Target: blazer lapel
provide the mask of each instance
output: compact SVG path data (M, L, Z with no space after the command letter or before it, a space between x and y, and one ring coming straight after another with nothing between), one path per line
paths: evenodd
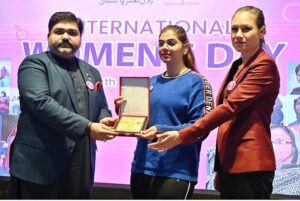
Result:
M59 66L59 65L56 60L52 55L50 52L47 54L50 60L52 61L54 68L60 77L64 82L68 93L72 103L75 111L77 112L78 111L78 107L76 99L76 95L74 87L73 82L67 70Z
M244 78L249 69L255 65L256 63L255 59L256 59L258 54L261 54L262 50L263 49L261 49L257 51L249 60L241 71L237 77L236 80L237 83L241 82L242 78Z
M56 69L58 73L61 77L61 78L64 82L67 89L67 91L74 107L76 112L77 110L78 112L78 107L77 103L75 90L74 87L73 82L67 70L63 68L62 68L56 64L55 65Z
M217 105L221 104L226 96L228 95L227 85L232 81L235 71L236 72L238 64L237 66L237 64L242 62L241 58L237 60L232 64L232 65L223 82L218 93L216 101L217 101Z
M88 82L92 83L94 88L92 89L88 87L87 88L89 99L89 117L92 118L93 116L94 107L95 101L94 102L96 94L97 96L95 89L95 84L96 82L91 72L87 66L80 60L78 60L78 64L82 75L85 83L87 84Z
M225 98L232 92L226 89L230 81L235 81L235 87L241 82L246 75L251 66L255 65L255 58L257 58L257 55L261 53L262 51L262 49L260 49L251 57L244 67L240 72L238 76L234 79L233 78L235 73L236 73L238 66L242 63L242 59L240 58L233 63L231 68L223 82L217 97L217 104L221 104L224 98Z

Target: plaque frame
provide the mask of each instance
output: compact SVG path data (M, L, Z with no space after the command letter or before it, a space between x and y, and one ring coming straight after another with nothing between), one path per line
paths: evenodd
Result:
M114 127L117 132L122 136L130 136L134 137L136 133L141 133L147 126L149 118L150 100L150 77L120 77L120 96L125 97L127 101L119 107L119 117ZM121 125L124 123L128 124L128 121L132 121L131 123L138 127L134 128L131 128L127 125Z

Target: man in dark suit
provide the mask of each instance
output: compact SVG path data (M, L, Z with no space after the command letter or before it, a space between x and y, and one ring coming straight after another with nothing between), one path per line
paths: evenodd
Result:
M75 52L80 48L83 25L82 21L71 12L56 12L50 19L49 24L48 43L50 51L35 55L28 56L21 64L18 71L18 85L20 93L20 99L21 113L19 118L16 137L11 147L10 168L11 180L9 192L9 197L16 199L20 198L29 199L69 199L90 198L91 189L94 179L96 140L109 140L118 135L109 127L113 122L102 86L102 80L98 71L87 63L75 57Z

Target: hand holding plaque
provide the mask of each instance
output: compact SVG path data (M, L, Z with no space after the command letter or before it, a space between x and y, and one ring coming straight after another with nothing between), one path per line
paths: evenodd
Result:
M127 99L126 103L122 104L120 108L119 115L119 119L115 126L115 130L120 133L130 136L134 136L134 134L139 133L146 128L148 120L149 112L149 77L120 77L120 95Z

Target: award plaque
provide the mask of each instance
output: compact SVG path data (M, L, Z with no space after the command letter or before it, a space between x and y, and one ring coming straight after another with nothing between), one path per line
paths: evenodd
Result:
M126 98L126 103L121 105L119 109L119 119L115 126L116 131L122 135L131 136L135 136L136 133L139 133L146 128L148 122L149 112L149 88L150 82L148 77L120 77L120 95Z
M131 133L139 133L144 129L147 118L148 117L136 116L128 116L122 115L119 119L119 121L115 129L116 129L117 133L118 132L124 133L122 132Z

